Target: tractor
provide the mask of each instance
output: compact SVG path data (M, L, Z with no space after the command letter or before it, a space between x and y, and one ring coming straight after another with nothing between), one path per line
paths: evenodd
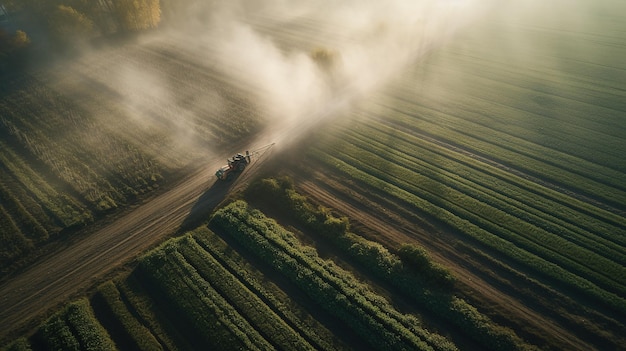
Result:
M241 173L246 167L250 162L251 155L250 155L249 151L246 151L246 155L239 153L231 158L227 159L228 164L220 168L215 174L219 180L232 180L236 173Z

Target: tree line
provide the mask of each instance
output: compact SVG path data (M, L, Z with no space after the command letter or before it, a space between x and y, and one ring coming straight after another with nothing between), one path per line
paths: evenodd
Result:
M30 47L36 47L55 50L75 48L92 39L119 34L141 31L157 27L161 21L161 4L159 0L27 0L0 0L0 71L13 61L19 60Z

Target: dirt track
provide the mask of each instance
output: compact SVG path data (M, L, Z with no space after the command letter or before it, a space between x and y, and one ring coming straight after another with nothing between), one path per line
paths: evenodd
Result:
M86 234L74 243L37 262L27 269L0 286L0 341L5 338L14 331L26 327L32 327L39 317L89 288L109 273L177 231L188 221L202 220L220 202L231 188L237 185L238 179L233 183L225 183L217 182L213 174L224 162L222 158L210 160L183 179L169 190L126 213L104 227ZM254 164L245 172L253 172Z

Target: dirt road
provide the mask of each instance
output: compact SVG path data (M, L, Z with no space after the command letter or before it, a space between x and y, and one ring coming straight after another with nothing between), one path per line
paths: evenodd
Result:
M223 199L230 189L239 184L254 171L255 162L237 179L231 183L217 182L214 173L224 162L225 157L211 159L191 173L170 189L142 205L128 212L100 229L86 233L76 242L40 260L23 272L2 284L0 290L0 344L16 331L34 326L39 317L89 288L112 271L128 262L166 237L176 232L190 221L202 220Z

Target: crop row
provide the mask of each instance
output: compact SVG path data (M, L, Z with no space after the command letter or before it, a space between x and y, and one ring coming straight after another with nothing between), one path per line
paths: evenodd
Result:
M557 91L532 83L537 79L550 80L556 78L534 75L530 70L510 72L508 66L500 65L495 73L493 66L487 67L461 55L454 54L442 57L442 61L450 63L449 57L462 62L455 63L452 71L460 73L472 66L471 79L462 87L452 85L446 86L446 92L456 98L448 100L446 104L438 104L428 99L411 99L424 108L432 108L447 114L460 115L484 127L521 138L543 146L547 149L577 156L584 160L610 168L624 171L619 152L614 146L623 142L624 128L619 123L617 111L600 105L602 100L609 101L609 90L599 86L592 90L586 90L584 96L579 93L588 87L567 76L561 75L557 78L559 87ZM431 65L427 70L432 73L442 71L442 62ZM597 106L590 105L584 100L590 98L589 94L594 94L593 101ZM405 90L397 90L398 96L408 97ZM521 118L502 118L513 113ZM532 99L520 99L520 96L532 96ZM558 111L550 108L559 103ZM571 80L566 85L562 80ZM514 80L515 86L509 83Z
M393 148L386 150L386 158L391 158L402 168L395 173L402 173L400 177L412 183L417 183L424 189L432 188L434 183L448 186L452 189L449 193L443 192L442 197L452 197L451 191L456 191L458 195L466 198L462 202L457 200L456 204L475 202L462 207L479 214L483 214L521 236L525 236L546 248L560 252L566 256L574 258L582 264L615 281L604 285L612 288L615 283L623 285L626 280L621 268L626 259L626 252L623 246L599 237L594 233L582 230L574 225L577 221L566 222L545 214L550 209L538 210L505 194L510 187L504 186L497 187L497 183L491 182L485 185L472 181L473 175L461 176L458 169L446 170L445 160L435 165L422 159L422 149L398 141ZM359 154L359 158L373 165L380 164L376 156L366 155L362 152L351 150L352 145L362 149L373 153L385 146L377 142L371 137L366 140L361 135L351 136L351 145L336 145L351 155ZM616 237L621 230L614 228L612 235ZM510 216L505 220L498 220L504 214ZM415 154L406 154L409 149L415 150ZM411 177L420 180L416 182L411 182ZM334 155L340 155L338 150Z
M141 262L143 269L160 289L164 292L170 302L184 313L185 317L188 318L197 334L201 336L206 344L216 347L224 346L233 349L265 350L273 348L246 319L216 290L212 284L203 279L196 269L187 262L174 243L169 242L158 252L145 257Z
M555 280L565 284L594 299L623 312L626 311L626 304L623 299L601 288L587 280L547 260L521 248L508 240L514 240L535 249L539 249L538 245L524 239L486 218L474 214L456 204L457 200L462 202L463 198L446 199L438 198L441 192L433 193L414 192L417 185L410 185L394 176L382 176L380 172L356 159L351 159L347 162L319 150L312 150L311 155L341 172L376 189L380 189L389 195L402 201L408 205L431 215L476 240L500 252L511 259L548 276ZM446 186L437 184L434 189L449 191ZM425 194L436 201L433 202L421 197ZM493 232L484 227L497 229ZM358 163L358 167L353 166Z
M415 111L408 114L402 112L416 107L409 101L403 100L395 100L391 102L386 102L383 107L398 126L412 130L417 129L427 130L431 134L478 154L486 155L512 167L575 190L589 196L599 198L613 206L620 207L626 199L626 190L623 186L624 177L622 173L563 153L552 151L517 137L493 130L485 131L482 126L462 118L430 110L426 113L416 116Z
M214 257L209 254L194 240L189 236L185 236L178 244L178 248L190 264L194 266L205 280L210 281L216 290L223 296L254 326L258 329L267 340L280 349L287 349L291 347L300 350L314 350L311 345L279 316L257 295L251 291L235 276L226 270Z
M94 302L101 301L102 306L100 309L112 322L121 326L120 330L116 333L115 338L127 338L127 344L136 350L151 351L164 350L161 346L150 330L143 325L132 313L127 304L123 301L122 296L116 285L111 281L99 286ZM110 329L115 330L115 328Z
M584 71L603 70L608 67L600 67L575 60L570 60L569 65L580 66L568 72L550 67L542 67L542 70L529 70L524 67L512 67L509 61L490 60L488 66L473 56L458 50L451 50L440 56L438 62L432 62L429 68L430 72L441 72L445 70L454 74L465 74L476 80L467 84L477 83L481 84L481 89L471 90L463 89L463 94L459 94L462 87L451 85L446 86L452 95L469 100L468 107L476 104L476 98L483 100L487 95L492 101L492 106L497 104L504 108L521 109L542 118L536 120L528 119L528 113L522 119L503 119L501 129L509 125L520 126L528 129L528 125L524 125L525 121L536 121L538 126L551 125L556 120L559 126L563 126L566 132L572 131L572 127L582 127L587 132L593 132L620 137L624 134L624 127L620 117L619 106L624 107L623 101L615 99L616 87L606 83L614 78L613 84L619 82L619 77L605 72L602 81L597 78L602 75L593 74L583 78L579 67L584 67ZM556 131L542 130L542 133L554 133L549 135L560 135ZM558 102L560 108L556 111L550 109ZM570 135L583 137L586 132ZM559 90L549 86L558 84ZM478 103L477 110L486 102ZM575 143L577 139L573 138L568 142ZM548 84L537 84L538 80ZM508 115L502 112L501 116Z
M498 326L464 300L450 294L449 290L454 283L454 279L448 271L431 260L426 251L413 245L405 245L399 250L398 255L392 253L380 244L365 239L349 231L349 225L344 225L342 230L337 230L337 223L343 220L333 216L330 212L322 207L315 207L303 196L295 192L293 185L289 179L270 179L261 180L251 185L248 191L252 192L254 197L265 199L271 206L283 208L284 212L315 232L327 238L347 256L351 258L367 271L397 288L404 294L437 315L454 325L488 349L497 350L520 350L533 348L526 344L510 330Z
M322 350L334 350L339 347L331 343L332 336L312 318L308 319L301 314L296 315L297 305L288 302L288 296L277 296L278 291L274 290L270 290L270 286L261 283L260 277L255 276L242 259L231 250L229 246L216 235L205 227L201 227L193 231L193 239L205 252L211 255L213 260L217 260L226 271L222 272L222 276L228 276L232 274L244 285L246 289L254 293L260 299L266 303L269 308L308 341L315 349Z
M59 223L64 226L69 226L84 222L90 219L90 214L86 212L84 206L78 201L66 195L54 188L45 180L41 174L31 167L12 150L7 144L0 142L0 146L2 150L0 154L0 162L7 172L12 178L16 179L17 183L36 199L39 204L52 214Z
M531 181L484 162L480 162L469 156L429 142L422 140L422 135L413 134L409 131L400 131L384 124L372 121L367 125L359 126L358 135L366 133L367 137L379 142L394 138L394 148L387 147L381 148L387 152L403 153L424 161L423 165L435 170L445 170L475 183L494 190L509 198L516 200L543 213L548 213L553 217L572 224L598 236L604 236L608 239L620 244L625 244L626 224L622 217L549 188L541 186ZM356 139L363 139L357 135Z
M368 287L358 281L349 273L329 261L322 260L313 249L301 245L293 235L280 227L273 221L268 219L258 211L250 210L244 202L238 201L216 212L212 220L213 225L233 236L243 245L292 281L323 308L342 320L363 338L377 348L388 349L406 348L413 349L455 349L454 345L442 337L426 331L415 318L398 312L385 300L372 292Z
M37 340L44 345L46 349L55 350L116 350L115 345L107 332L98 321L95 317L88 300L85 298L69 304L65 309L53 316L40 327L36 335Z
M492 195L485 195L460 184L461 179L447 180L446 174L442 172L435 174L430 178L425 174L426 170L413 166L410 160L404 160L392 166L386 164L387 160L367 150L372 143L357 148L347 143L339 143L331 148L336 157L375 176L421 197L432 203L449 210L456 215L467 220L520 246L533 253L550 261L555 262L567 269L600 285L609 291L624 291L626 276L621 266L610 259L601 256L589 250L578 246L557 235L552 234L508 212L486 204L484 199L493 202L497 199Z

